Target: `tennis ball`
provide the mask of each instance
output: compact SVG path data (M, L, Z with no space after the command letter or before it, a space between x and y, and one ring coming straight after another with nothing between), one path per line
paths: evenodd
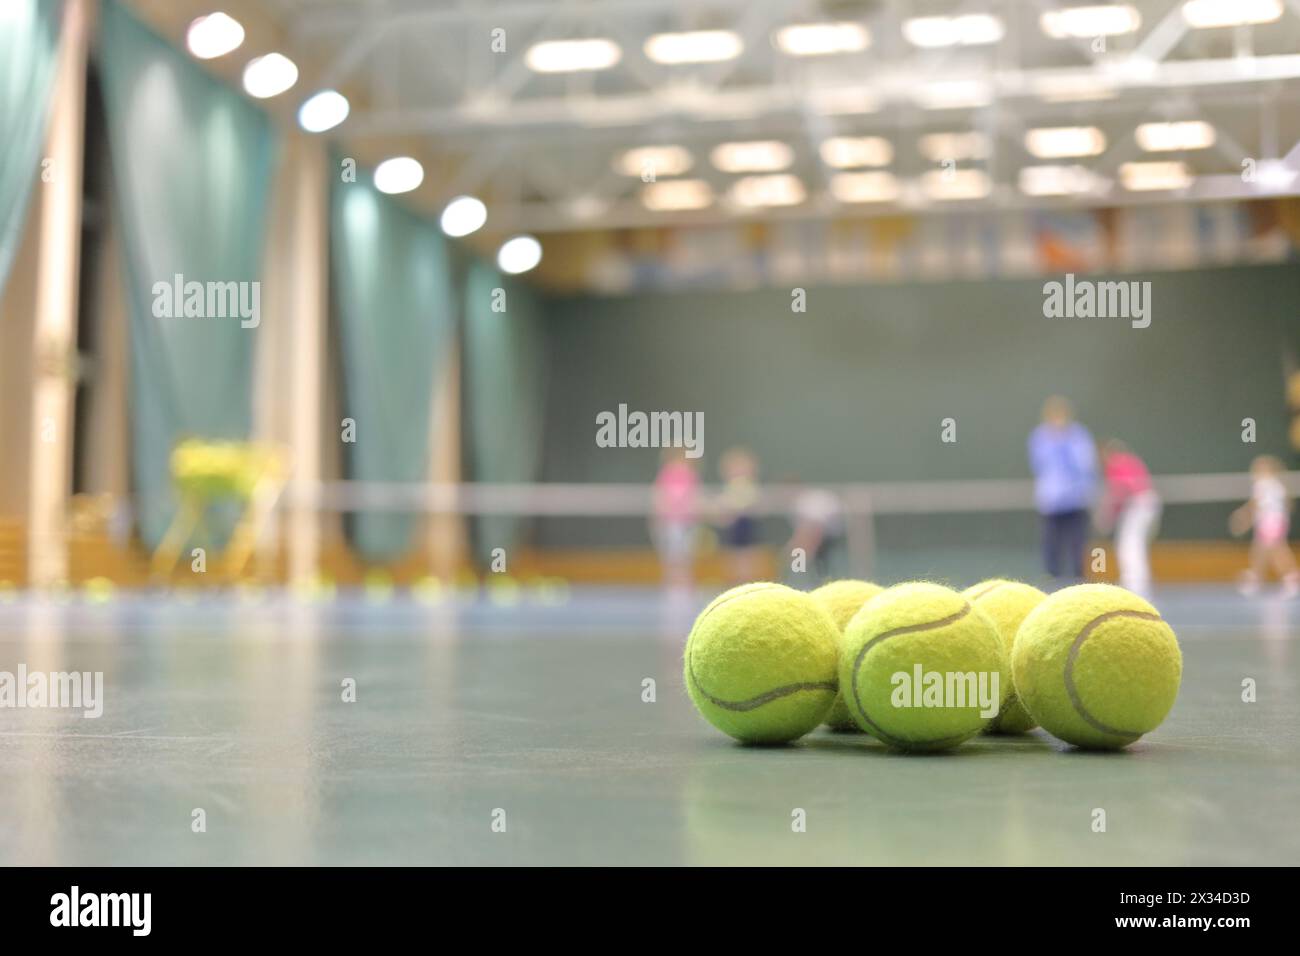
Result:
M957 592L934 583L914 582L888 588L862 606L846 628L840 666L840 684L852 715L860 727L898 750L939 750L951 748L982 731L999 711L1011 689L1003 645L994 622Z
M751 743L782 743L807 734L824 719L837 693L838 630L827 612L810 595L776 583L753 583L733 588L714 599L697 618L687 641L684 656L684 674L687 691L700 713L717 728L739 740Z
M879 585L863 581L847 579L828 583L810 592L810 596L821 604L831 616L840 632L841 644L843 632L848 623L865 602L883 590ZM837 694L831 709L825 720L826 725L838 730L856 731L860 729L850 713L841 694Z
M1172 707L1180 685L1183 661L1174 632L1147 601L1124 589L1106 584L1085 584L1066 588L1051 595L1028 615L1018 631L1012 655L1012 667L1017 695L1033 719L1054 736L1079 747L1103 749L1125 747L1159 725Z
M1001 579L991 579L966 589L961 594L990 618L998 629L1009 662L1017 632L1025 617L1047 597L1042 591L1025 583ZM1035 723L1013 692L987 730L992 733L1021 734L1033 728Z

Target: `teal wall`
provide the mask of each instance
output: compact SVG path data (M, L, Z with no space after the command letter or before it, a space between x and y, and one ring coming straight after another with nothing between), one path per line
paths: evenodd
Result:
M550 371L544 476L549 481L648 481L659 458L654 449L602 449L594 444L596 414L626 402L631 409L704 412L706 476L715 481L718 455L731 444L746 444L759 454L768 480L797 475L806 482L1027 477L1025 442L1045 396L1058 391L1072 398L1095 437L1120 436L1142 455L1155 473L1243 470L1254 453L1286 453L1282 360L1285 347L1300 348L1300 267L1292 265L1144 274L1152 283L1151 327L1136 330L1124 319L1044 319L1042 279L807 288L807 314L792 314L790 289L555 299L549 303L548 332ZM646 540L640 523L550 522L544 537L554 543L628 543ZM1169 534L1220 535L1224 509L1173 509L1165 525ZM1259 423L1258 445L1242 445L1240 421L1251 416ZM952 537L911 520L905 538ZM940 420L957 418L956 444L940 442ZM1033 520L1026 518L1014 536L1033 535Z

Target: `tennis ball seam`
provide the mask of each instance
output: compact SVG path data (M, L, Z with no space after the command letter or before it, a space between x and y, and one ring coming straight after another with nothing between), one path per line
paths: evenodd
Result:
M1074 680L1073 672L1076 661L1084 643L1098 627L1111 620L1122 617L1153 621L1168 625L1158 613L1126 609L1118 609L1099 615L1082 628L1071 644L1064 671L1064 683L1072 705L1079 716L1094 729L1102 733L1122 738L1139 739L1145 732L1118 729L1109 726L1092 715L1084 705Z
M863 662L869 650L879 643L887 639L905 634L941 628L955 623L963 618L973 610L972 604L965 600L963 608L948 617L934 621L903 626L878 635L863 645L855 659L853 668L851 686L853 703L865 722L872 728L872 732L884 742L900 747L906 747L918 744L933 745L942 745L952 742L956 743L966 739L966 735L930 740L910 740L903 738L896 738L884 732L867 714L859 696L858 679Z
M691 681L699 692L713 704L723 709L738 712L748 712L780 698L803 691L837 691L837 683L833 681L827 682L804 682L782 686L765 692L755 697L740 701L730 701L715 697L703 687L694 673L692 661L688 661Z
M969 595L968 600L973 604L977 602L991 593L1001 588L1011 582L1003 581L998 581L988 585L983 589L973 594Z

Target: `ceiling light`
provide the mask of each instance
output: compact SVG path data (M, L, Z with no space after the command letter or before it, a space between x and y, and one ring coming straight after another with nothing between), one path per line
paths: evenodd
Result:
M905 38L913 45L924 48L938 48L965 45L974 45L994 43L1001 39L1004 33L1002 22L996 17L989 14L970 14L955 16L933 16L907 19L903 24L902 29Z
M1043 197L1084 194L1094 192L1101 182L1092 171L1082 166L1043 165L1026 167L1019 171L1019 186L1022 193L1032 197Z
M1059 39L1069 38L1090 39L1101 36L1119 35L1135 32L1141 25L1141 16L1138 10L1130 5L1097 5L1091 6L1070 7L1045 11L1040 15L1040 27L1047 36Z
M1261 160L1257 165L1255 182L1261 187L1273 190L1280 190L1289 189L1293 183L1300 177L1300 172L1280 160Z
M858 172L854 173L838 173L831 177L830 190L836 200L845 203L888 202L896 200L901 192L899 181L894 175L888 172Z
M604 215L609 209L609 202L597 196L591 195L581 195L573 198L564 204L564 209L571 218L580 221L592 221Z
M301 128L309 132L317 133L326 131L339 125L347 118L350 109L349 102L343 95L333 90L325 90L315 94L302 104L298 113L298 121Z
M1191 184L1192 178L1187 164L1180 161L1170 162L1133 162L1121 164L1119 172L1121 181L1125 189L1131 191L1146 191L1183 189Z
M644 54L652 61L667 65L718 62L737 58L743 50L743 43L738 34L727 30L710 30L689 32L656 34L647 39L644 45Z
M621 48L614 41L604 38L556 40L540 42L529 48L525 56L525 63L532 71L540 73L560 73L605 70L615 65L621 60Z
M445 234L452 237L462 237L477 231L485 224L487 217L487 209L483 202L472 196L459 196L449 202L444 209L440 219L440 227Z
M497 261L499 268L509 274L518 274L529 271L538 265L542 257L542 248L540 242L532 235L519 235L507 240L498 250Z
M423 180L424 172L420 163L412 157L401 156L387 159L379 164L374 172L373 179L376 188L387 194L398 194L408 192L418 187Z
M1106 150L1106 139L1104 133L1096 127L1057 127L1032 129L1025 134L1025 147L1030 154L1041 159L1050 159L1098 155Z
M1183 121L1179 122L1161 122L1141 124L1137 127L1135 135L1141 150L1152 152L1203 149L1212 146L1216 140L1216 132L1214 127L1208 123L1200 121Z
M928 109L950 109L977 108L989 105L992 101L992 93L988 84L979 80L950 80L923 84L916 89L914 96L922 107Z
M770 172L784 169L790 166L794 157L793 149L786 143L774 140L724 143L714 148L711 153L711 162L720 171L730 173L757 172Z
M820 144L820 156L827 166L844 169L863 167L887 166L893 160L893 148L891 142L881 137L866 136L862 137L831 137Z
M292 61L281 54L273 52L251 60L246 66L243 73L243 83L245 91L251 96L261 99L274 97L293 87L298 77L298 69Z
M187 32L187 45L191 53L199 59L211 59L222 56L235 50L243 43L245 32L241 24L223 12L215 12L195 19L189 26Z
M706 208L713 203L713 190L706 181L695 179L660 181L646 185L642 191L641 199L646 208L655 211L680 211Z
M949 169L947 170L931 170L923 175L921 181L922 190L928 198L942 201L983 199L991 193L991 180L985 171L974 169Z
M991 144L986 134L976 131L946 132L926 134L918 140L918 149L923 156L933 162L938 163L948 160L958 161L983 159L987 157L990 151Z
M865 50L870 44L870 34L866 27L856 22L830 22L788 25L777 30L774 35L774 43L784 53L795 56L809 56L851 53Z
M826 89L809 91L807 95L807 102L811 110L822 115L857 115L876 112L880 107L879 98L872 92L865 89Z
M796 176L788 174L743 177L735 182L729 192L729 197L735 205L747 208L771 207L797 205L806 199L806 191L801 180Z
M1054 76L1045 76L1038 79L1033 83L1033 91L1038 97L1047 102L1081 102L1114 99L1117 95L1117 90L1112 80L1092 74L1066 74Z
M1275 21L1281 17L1283 10L1282 0L1189 0L1183 6L1183 17L1192 28L1213 28L1267 23Z
M638 147L626 150L617 159L614 166L617 171L628 176L638 177L651 182L655 177L680 175L690 169L693 164L693 157L687 149L679 145L663 145Z

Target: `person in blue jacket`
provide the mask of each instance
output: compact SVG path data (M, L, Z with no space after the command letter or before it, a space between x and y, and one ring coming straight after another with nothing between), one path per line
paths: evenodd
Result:
M1082 579L1090 510L1097 480L1096 447L1092 436L1085 427L1074 420L1070 402L1061 396L1052 396L1044 403L1041 422L1029 436L1028 447L1029 464L1035 480L1035 502L1042 519L1042 543L1044 564L1048 574L1055 578Z

